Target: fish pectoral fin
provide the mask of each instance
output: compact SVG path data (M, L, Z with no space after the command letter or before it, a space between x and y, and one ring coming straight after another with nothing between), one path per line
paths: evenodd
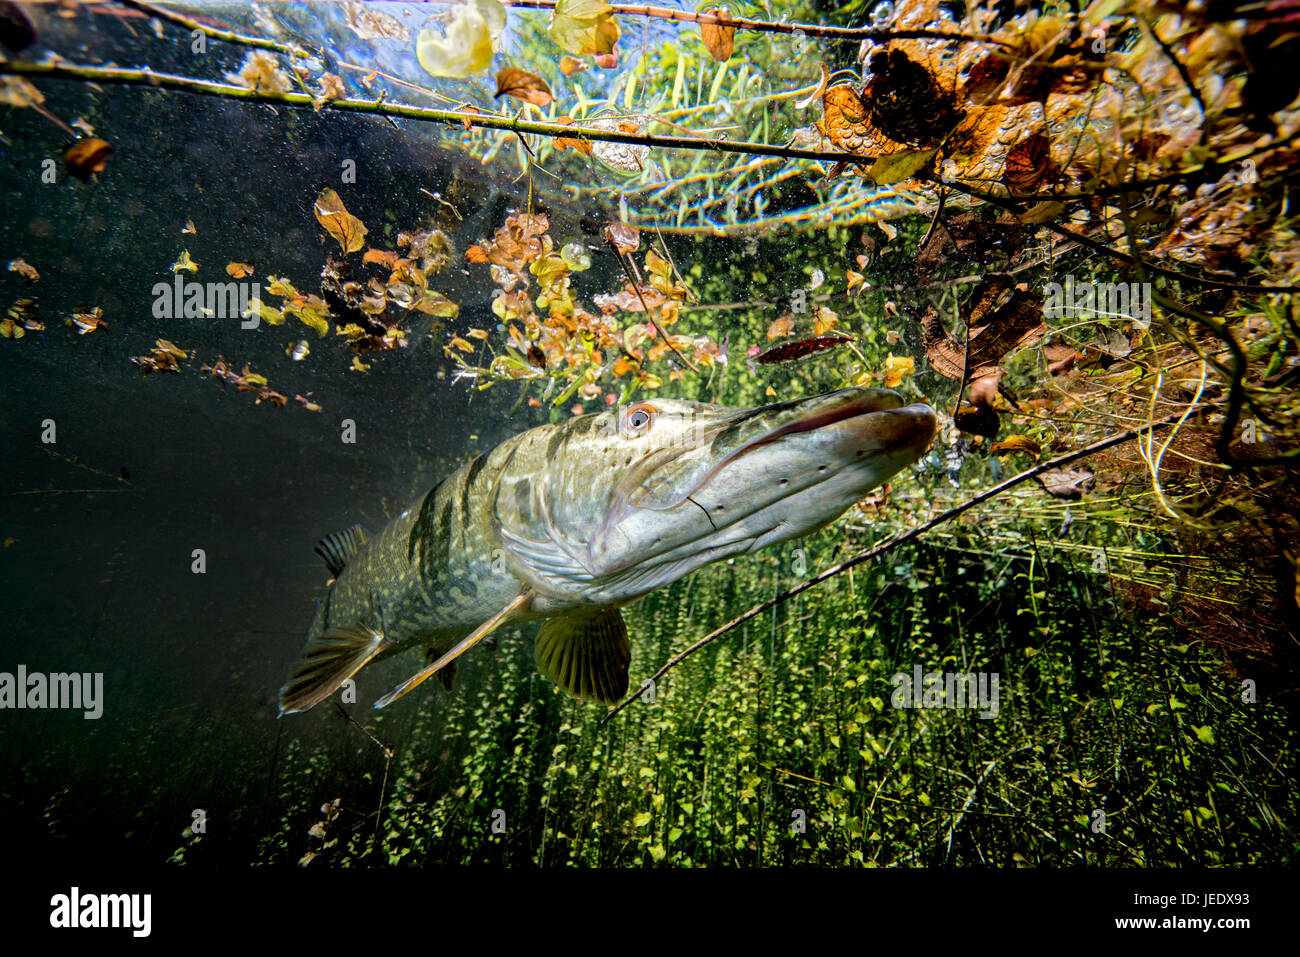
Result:
M428 678L453 662L463 653L502 624L522 614L527 608L532 596L531 588L525 587L520 594L495 615L486 621L438 659L376 701L373 708L381 709L407 694Z
M549 619L543 626L535 642L535 658L541 673L570 695L607 704L617 703L627 693L630 650L626 627L620 609L608 606L593 614L561 616Z
M335 629L312 639L302 653L290 677L279 692L280 715L306 711L318 704L339 688L377 654L390 644L379 630L359 623Z
M370 537L369 533L359 524L355 524L346 529L322 538L313 549L324 561L332 576L337 578L347 563Z

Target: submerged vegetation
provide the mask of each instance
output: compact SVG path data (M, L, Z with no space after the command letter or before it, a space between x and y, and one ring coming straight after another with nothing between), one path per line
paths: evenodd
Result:
M144 3L101 5L225 50L224 69L189 75L14 54L0 61L0 103L48 116L50 136L75 136L63 164L79 181L115 175L114 132L52 115L40 87L63 80L135 86L391 122L468 158L495 183L519 185L518 207L426 188L427 222L403 224L350 198L346 180L305 197L325 238L319 295L271 262L196 263L184 250L167 277L259 278L263 291L239 317L272 326L275 355L316 356L348 376L423 350L465 395L482 393L522 426L659 394L750 406L855 384L891 387L940 411L941 433L923 461L800 545L707 568L629 608L633 688L676 655L682 659L612 718L537 681L529 631L507 632L456 693L422 695L412 724L340 706L332 747L290 740L276 756L274 827L258 837L258 862L340 867L388 865L1222 865L1295 863L1300 545L1295 469L1300 457L1300 239L1294 207L1300 36L1292 14L1212 4L1190 9L1141 0L1058 3L862 2L667 10L580 0L471 0L393 13L348 2L329 13L249 7L243 24L227 25ZM1121 434L1126 440L1057 467L724 631L720 626L825 569L936 520L995 483ZM145 372L210 374L272 408L289 402L243 359L202 363L180 337L129 359ZM13 249L4 349L58 348L63 323L35 317L42 264ZM931 675L999 678L970 708L926 695ZM120 319L89 303L66 317L74 332L111 338ZM171 860L201 865L216 843L190 831ZM459 273L480 296L452 292Z

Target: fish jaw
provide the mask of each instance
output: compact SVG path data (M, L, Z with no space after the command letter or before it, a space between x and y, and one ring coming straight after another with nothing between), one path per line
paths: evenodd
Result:
M695 441L672 449L649 451L620 475L615 468L602 486L600 474L591 481L587 502L595 523L579 536L557 521L547 531L549 591L561 590L569 598L592 604L626 602L673 581L706 564L805 535L829 524L862 496L919 458L934 436L936 420L933 410L922 404L905 405L898 393L877 389L848 389L811 398L754 409L708 409L709 420L696 429Z

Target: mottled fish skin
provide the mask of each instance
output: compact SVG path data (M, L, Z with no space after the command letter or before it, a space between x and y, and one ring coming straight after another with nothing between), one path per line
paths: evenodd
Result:
M440 654L526 593L528 597L511 622L615 609L706 564L807 534L832 521L869 491L918 458L933 436L936 416L927 405L906 405L894 391L876 389L845 389L833 393L756 408L740 409L661 398L535 428L514 436L462 466L365 543L349 559L318 610L308 638L359 625L381 637L377 659L422 645Z

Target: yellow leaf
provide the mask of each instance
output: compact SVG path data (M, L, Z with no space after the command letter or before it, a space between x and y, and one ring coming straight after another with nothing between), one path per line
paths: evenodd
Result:
M359 357L355 356L354 355L351 368L364 374L370 370L371 366L361 361Z
M347 212L341 199L333 189L326 188L316 200L314 211L316 218L329 234L339 242L345 254L353 253L362 249L367 229L359 219Z
M452 78L464 78L487 68L493 59L492 43L494 34L499 34L505 23L505 10L497 0L470 0L453 8L451 21L443 35L432 29L421 30L417 38L417 56L422 67L431 75Z
M911 178L927 166L937 153L937 149L928 149L896 153L876 158L866 173L879 185L887 185Z
M900 384L904 376L911 375L915 373L915 359L910 356L901 357L889 355L886 360L884 367L884 378L883 383L886 388L894 388Z
M231 278L240 279L252 275L254 271L254 267L250 263L229 262L225 268L227 273Z
M578 56L605 55L612 52L621 34L620 27L612 15L612 8L601 0L559 0L556 4L548 31L557 44L567 52Z
M451 341L451 346L467 353L473 353L476 349L470 342L458 336L454 336Z
M192 260L187 250L183 250L181 255L177 261L171 265L171 271L174 273L184 270L194 273L198 271L198 264Z

